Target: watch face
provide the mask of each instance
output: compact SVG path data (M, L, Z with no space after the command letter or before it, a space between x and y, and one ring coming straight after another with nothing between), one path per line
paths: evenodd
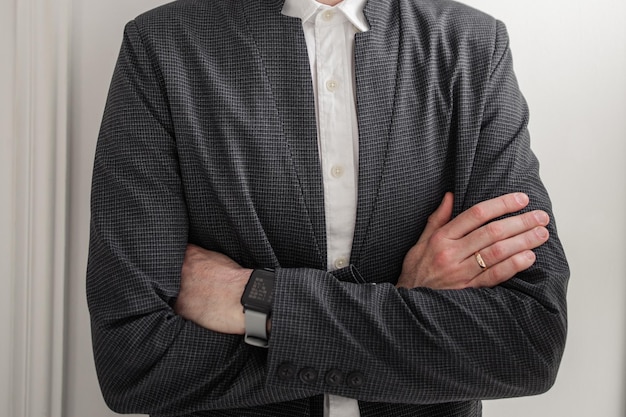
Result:
M266 277L260 276L256 276L252 283L249 294L248 295L249 299L261 302L270 302L273 295L272 288L273 290L273 279L269 279Z
M251 308L258 311L265 312L269 312L271 308L273 299L274 277L273 273L266 271L255 271L251 277L249 282L245 289L242 299L243 304L247 308Z

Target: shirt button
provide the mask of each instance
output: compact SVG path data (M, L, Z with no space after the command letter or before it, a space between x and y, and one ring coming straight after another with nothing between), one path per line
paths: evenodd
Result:
M341 269L347 266L348 262L346 258L344 257L340 257L335 260L334 265L337 269Z
M334 12L331 10L325 10L327 11L323 12L322 17L325 21L330 21L334 16Z
M338 178L342 177L345 171L345 168L341 165L334 165L331 169L331 173L332 177L337 178Z
M333 92L337 89L338 85L338 82L334 80L328 80L326 83L326 87L328 91Z

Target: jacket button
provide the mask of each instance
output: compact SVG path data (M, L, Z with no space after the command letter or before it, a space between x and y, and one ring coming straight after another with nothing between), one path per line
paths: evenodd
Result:
M349 374L346 379L346 385L353 388L357 388L362 386L365 382L365 376L360 372L356 371Z
M299 375L299 377L301 381L308 384L312 384L316 382L318 378L318 371L313 368L308 367L300 370Z
M295 376L296 372L296 368L295 367L292 363L288 362L285 362L278 366L277 372L278 378L282 380L287 380L291 379Z
M336 369L331 369L326 373L325 377L325 381L327 385L334 387L342 385L344 381L344 376L342 372Z

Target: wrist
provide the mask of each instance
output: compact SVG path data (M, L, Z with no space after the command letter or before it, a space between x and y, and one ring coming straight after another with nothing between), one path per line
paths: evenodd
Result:
M273 304L275 274L273 270L263 269L255 269L250 275L248 282L245 287L241 300L243 307L245 326L245 342L251 345L261 347L268 347L268 343L271 326L270 318L272 310Z

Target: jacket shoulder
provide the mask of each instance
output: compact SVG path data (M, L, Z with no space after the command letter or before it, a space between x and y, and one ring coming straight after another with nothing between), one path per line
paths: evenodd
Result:
M403 28L414 27L421 31L428 31L440 34L451 40L456 38L460 39L471 38L478 40L494 39L499 26L504 26L489 14L462 3L451 0L398 0L399 8Z
M508 38L505 25L490 15L477 9L453 0L397 0L402 29L408 38L412 32L421 44L426 43L440 51L445 50L455 56L464 56L472 60L489 60L497 47L498 43L508 44Z
M491 25L495 24L496 19L490 15L482 11L468 5L452 0L398 0L403 11L412 11L424 18L443 23L455 24L461 27L474 25L476 24Z
M241 14L241 2L233 0L178 0L152 9L139 15L133 20L140 32L155 35L176 31L192 32L205 30L209 28L219 29L232 25L234 21L240 20Z

